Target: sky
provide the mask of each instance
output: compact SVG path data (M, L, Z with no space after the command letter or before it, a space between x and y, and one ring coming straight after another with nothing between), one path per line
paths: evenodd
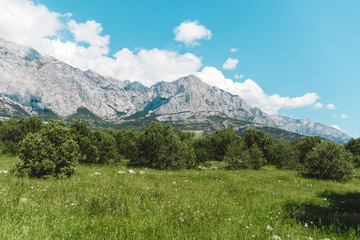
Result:
M113 77L120 80L138 81L147 86L160 81L173 81L185 75L194 74L207 83L238 95L253 107L257 107L270 114L276 114L299 119L308 118L339 129L353 137L360 137L360 112L357 104L360 104L360 13L360 0L300 0L225 0L221 1L205 0L185 0L179 1L157 0L106 0L102 1L86 0L0 0L0 37L12 41L34 48L83 70L92 69L104 75Z

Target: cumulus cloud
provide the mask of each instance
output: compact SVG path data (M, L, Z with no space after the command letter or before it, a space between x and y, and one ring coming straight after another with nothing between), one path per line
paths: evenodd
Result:
M315 104L314 103L313 108L317 110L322 108L325 106L321 103L319 102Z
M205 82L240 96L250 105L257 107L270 114L276 114L280 108L297 108L314 104L319 97L314 93L307 93L301 97L282 97L277 94L271 95L264 93L263 89L252 80L248 79L241 83L226 78L221 71L213 67L204 67L201 71L202 63L201 58L191 53L181 54L177 52L160 49L142 49L135 51L125 48L116 52L113 56L109 56L110 36L102 33L103 29L101 24L93 20L79 23L72 19L70 14L62 14L50 11L44 5L36 4L28 0L0 0L0 37L29 46L83 70L92 69L103 75L110 76L120 80L138 81L147 86L160 81L173 81L183 76L195 73ZM199 44L198 39L211 39L211 31L196 22L185 21L174 29L175 39L189 45ZM70 35L74 39L64 39L62 35ZM237 59L233 59L233 65L237 65ZM235 75L235 78L242 78L242 75Z
M329 110L336 110L337 108L334 104L330 103L331 104L327 104L326 108Z
M252 80L247 78L243 83L235 82L230 79L226 78L221 71L213 67L204 67L201 72L197 73L197 76L204 80L207 83L225 90L233 94L238 95L243 98L246 102L252 106L257 107L270 114L277 114L278 110L282 108L297 108L302 107L313 104L320 97L315 93L307 93L300 97L296 97L292 98L288 97L283 97L277 94L269 95L264 93L263 89Z
M78 23L74 20L70 20L67 24L68 24L69 29L73 34L77 42L84 42L88 43L93 46L103 47L108 48L109 40L110 39L109 35L101 36L100 34L102 33L103 29L100 23L97 23L97 22L93 20L89 20L84 23Z
M224 64L223 64L222 68L228 70L234 70L236 67L239 61L238 59L228 58Z
M51 36L55 36L63 26L63 25L60 19L64 15L54 12L49 11L44 5L38 4L37 5L30 1L26 0L0 0L0 36L5 39L23 44L32 45L39 45L39 39Z
M231 48L230 51L231 52L233 53L238 51L238 48Z
M330 126L340 131L342 131L342 130L339 126L335 124L335 125Z
M343 119L347 119L349 116L346 114L342 114L339 116Z
M198 21L190 21L188 20L183 22L178 26L174 28L175 40L178 41L183 42L186 46L193 45L199 45L198 39L199 40L203 39L207 40L211 39L212 35L211 31L204 26L200 25Z
M240 79L245 77L241 74L235 74L234 77L236 79Z

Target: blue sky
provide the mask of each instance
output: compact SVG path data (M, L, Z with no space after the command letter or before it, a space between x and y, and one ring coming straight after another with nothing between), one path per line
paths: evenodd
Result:
M360 18L360 1L306 0L299 1L291 0L202 1L129 0L123 1L39 0L29 4L30 0L0 0L0 4L12 5L22 13L24 23L33 22L25 28L12 23L11 30L5 29L10 25L4 20L0 20L0 37L13 41L32 46L84 70L90 67L103 74L133 80L149 77L145 84L163 80L168 81L183 73L200 72L198 76L207 78L207 83L228 89L236 89L225 78L239 83L236 87L240 96L248 91L254 95L243 95L246 101L269 112L299 118L307 118L329 125L336 125L353 137L360 137L360 115L357 105L360 101ZM176 40L175 28L180 27L182 23L191 23L205 31L202 37L189 43L183 40ZM225 70L222 66L228 58L237 59L238 63ZM43 39L55 39L60 42L38 44L37 37ZM131 68L123 68L125 63L131 66L140 66L135 74ZM127 59L120 67L111 59ZM159 65L150 64L148 59L154 59ZM230 48L237 48L237 52L231 52ZM170 63L179 67L173 70ZM162 73L161 65L167 70ZM14 18L20 13L13 12ZM277 108L272 108L273 104L278 104ZM92 34L89 29L96 29ZM242 77L236 79L235 74ZM94 46L90 51L88 46ZM152 68L158 71L152 73ZM19 25L22 21L16 20Z

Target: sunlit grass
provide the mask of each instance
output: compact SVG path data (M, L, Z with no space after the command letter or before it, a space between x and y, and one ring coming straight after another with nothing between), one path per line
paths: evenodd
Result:
M359 178L346 183L301 178L297 171L282 171L268 166L258 171L250 170L201 170L159 171L147 169L135 169L137 174L118 174L118 170L127 170L122 166L79 166L78 171L74 176L67 180L45 179L28 179L16 178L10 175L0 175L0 239L158 239L275 239L277 235L282 239L357 239L356 227L345 225L346 229L330 225L318 225L308 217L309 223L299 218L293 212L302 208L289 208L289 205L311 204L315 206L327 206L329 201L321 195L326 191L340 193L356 193L359 189ZM9 170L16 158L0 155L0 170ZM144 171L144 174L139 174L140 170Z

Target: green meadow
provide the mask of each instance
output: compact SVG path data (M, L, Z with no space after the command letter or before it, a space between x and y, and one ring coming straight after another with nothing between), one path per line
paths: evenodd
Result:
M71 178L62 180L53 178L42 179L18 178L8 174L0 174L0 239L359 239L360 207L359 178L346 182L327 181L304 178L297 170L278 170L271 166L266 166L259 170L188 170L172 171L132 168L137 174L129 174L125 165L105 165L101 166L79 165L78 170ZM0 155L0 170L9 170L18 159L12 156ZM127 172L120 175L118 171Z

